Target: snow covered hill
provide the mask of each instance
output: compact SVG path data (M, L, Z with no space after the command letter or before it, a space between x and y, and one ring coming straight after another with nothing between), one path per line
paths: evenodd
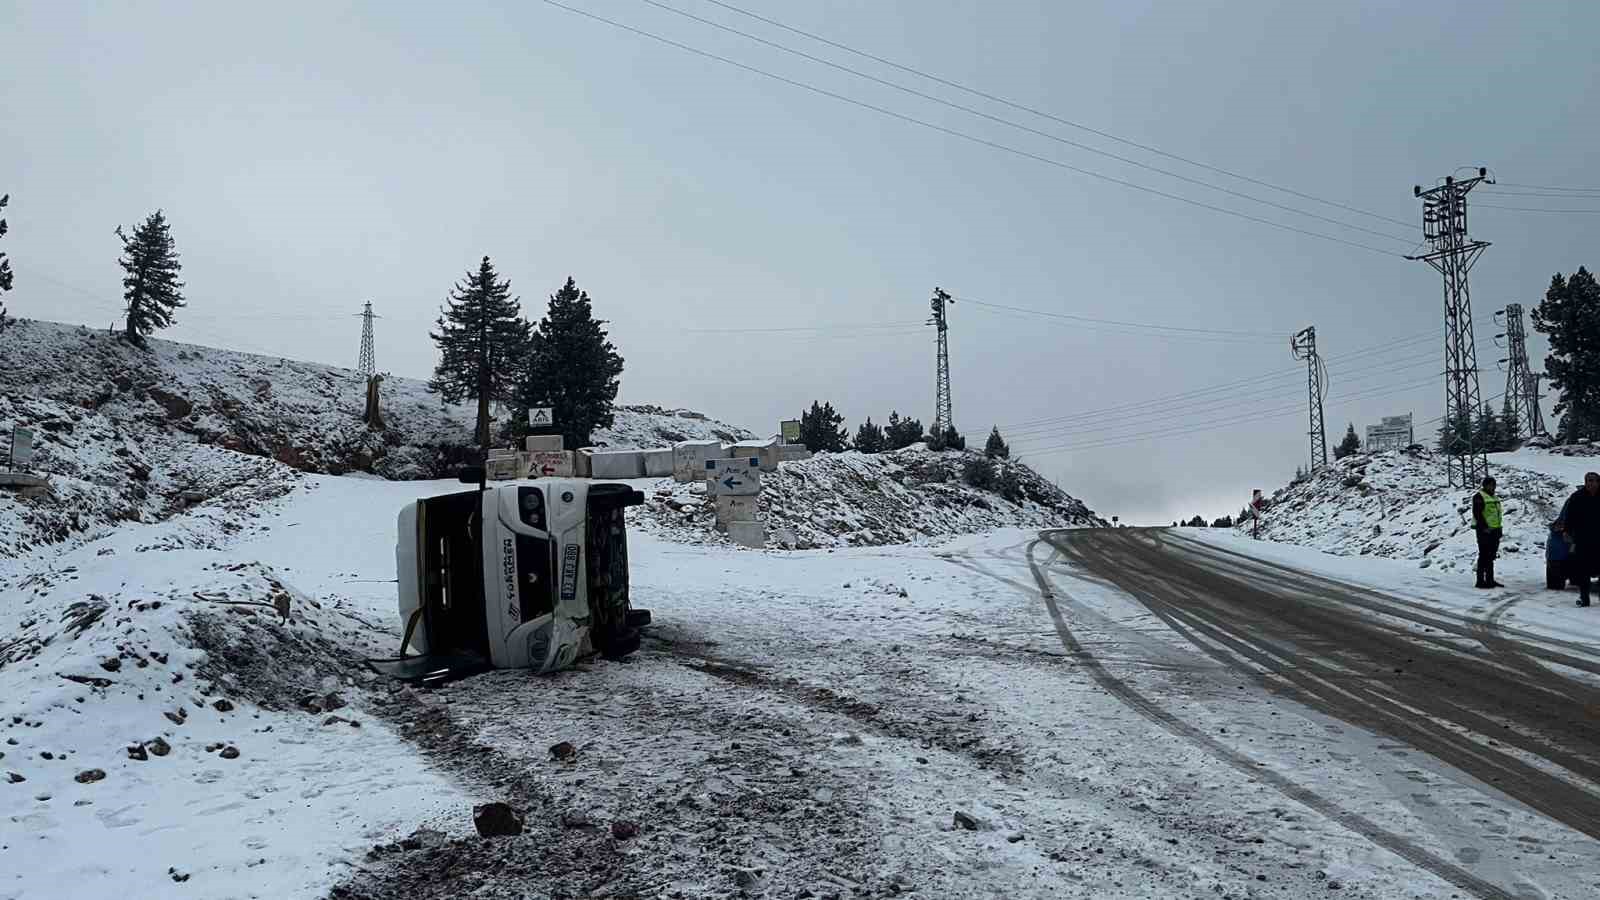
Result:
M1472 489L1448 488L1443 456L1424 450L1359 454L1336 462L1312 478L1276 491L1262 520L1262 537L1275 541L1304 545L1339 555L1366 555L1416 561L1420 567L1472 573L1477 553L1471 510ZM1548 524L1557 516L1566 498L1581 484L1584 471L1600 468L1600 461L1583 455L1588 448L1528 449L1490 456L1490 467L1504 505L1505 530L1498 576L1510 571L1531 577L1542 571ZM1238 530L1249 534L1251 523L1243 522Z
M361 377L354 370L153 339L147 352L97 329L21 319L5 332L0 370L0 433L20 424L36 430L34 469L50 474L52 491L30 499L0 491L0 555L19 555L49 544L91 537L122 521L157 522L201 502L256 502L288 491L302 472L366 472L394 480L448 476L465 455L471 432L470 409L444 404L415 379L389 377L382 383L385 431L369 431L360 420L365 396ZM601 446L657 446L684 439L746 440L752 433L691 411L626 405L617 409L615 426L595 435Z
M1017 483L1010 499L996 488L978 488L967 482L967 464L983 458L976 452L930 452L921 445L878 455L846 452L781 463L777 472L764 475L760 503L771 543L799 548L898 544L1006 528L1104 527L1108 522L1020 462L1002 461L997 469L1014 473ZM713 527L715 512L706 500L703 485L663 481L647 492L648 504L640 525L670 538L699 542L719 540Z
M129 431L168 433L186 440L272 458L303 471L337 474L360 470L396 480L448 476L470 442L472 409L444 403L419 380L387 376L381 387L385 431L370 431L361 421L366 391L360 374L345 368L152 339L142 351L103 331L49 322L20 320L5 334L5 364L0 370L0 393L61 402L98 413ZM746 439L752 433L693 412L648 406L621 406L613 426L594 435L598 446L658 446L684 439Z

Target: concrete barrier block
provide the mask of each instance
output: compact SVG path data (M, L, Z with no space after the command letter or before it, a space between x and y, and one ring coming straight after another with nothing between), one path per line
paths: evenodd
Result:
M790 445L779 445L778 453L780 461L795 461L809 459L814 455L802 444L794 444Z
M735 521L728 524L728 533L731 540L738 546L754 549L761 549L765 547L765 524L758 521Z
M729 447L727 455L732 458L755 458L759 460L760 468L764 471L774 471L780 459L780 445L775 439L747 441L736 443Z
M758 497L751 495L719 495L716 499L716 513L717 529L726 531L733 522L759 521Z
M486 461L486 480L513 480L523 476L521 461L514 452L511 456L491 456Z
M525 453L529 460L529 469L530 477L574 477L574 453L566 451L546 452Z
M723 457L721 442L713 440L685 441L675 444L673 448L673 477L680 482L692 482L705 478L705 465L707 461Z
M598 479L629 479L644 477L644 452L633 450L622 450L616 451L596 450L590 455L591 477Z
M596 450L591 447L578 449L574 455L574 477L583 478L592 478L592 455Z
M674 474L674 450L670 448L658 448L643 451L644 461L644 473L646 477L668 477Z
M551 452L564 452L564 436L558 435L529 435L525 437L525 450L530 453Z

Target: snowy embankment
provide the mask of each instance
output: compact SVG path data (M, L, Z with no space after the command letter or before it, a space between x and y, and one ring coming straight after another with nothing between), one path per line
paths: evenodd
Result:
M1275 492L1261 522L1261 535L1268 540L1301 545L1342 556L1371 556L1411 561L1421 567L1470 576L1474 569L1477 551L1471 511L1472 489L1448 488L1444 457L1430 452L1391 451L1374 454L1361 454L1338 461L1308 480ZM1490 469L1502 499L1505 522L1497 577L1543 578L1544 550L1549 523L1555 519L1568 496L1581 484L1584 471L1600 469L1600 460L1581 455L1586 448L1557 448L1553 450L1528 449L1490 456ZM1237 529L1247 535L1252 526L1246 520Z
M471 440L473 409L444 403L419 380L388 375L379 389L385 429L373 432L362 423L366 389L362 376L352 369L153 339L144 351L105 331L43 321L19 320L5 336L5 365L0 371L0 394L56 401L94 412L131 431L159 431L186 440L272 458L303 471L337 474L359 471L397 480L448 476ZM752 433L691 411L647 406L620 406L613 427L594 433L596 446L659 446L686 439L742 440Z
M81 544L0 561L0 806L8 810L0 828L0 897L209 896L312 896L322 893L333 869L372 845L374 834L391 832L461 795L445 778L416 764L413 749L372 715L365 698L375 677L362 670L362 657L393 653L392 593L392 508L417 491L413 484L344 479L369 496L398 488L394 497L350 508L351 497L269 460L256 461L291 475L274 498L223 492L156 521L119 523Z
M5 332L0 370L0 433L18 425L34 429L36 453L31 469L50 476L51 491L27 499L0 490L0 557L103 534L115 522L156 522L190 505L226 494L237 502L258 502L289 490L302 472L368 472L394 480L448 476L468 452L471 410L443 404L421 381L390 376L381 384L385 430L372 432L361 421L365 399L362 378L353 370L153 339L145 351L101 330L21 319ZM617 408L614 427L595 433L597 445L658 446L679 439L746 439L750 432L691 411L627 406Z
M901 544L1009 528L1103 527L1109 523L1019 461L995 461L996 473L1012 472L1016 480L1008 498L998 484L982 488L967 483L967 465L984 458L975 452L931 452L920 446L878 454L846 452L781 463L776 472L764 474L759 503L772 545L807 548ZM715 513L701 483L685 484L663 481L644 484L648 503L639 520L644 527L671 539L693 542L721 540L714 529Z

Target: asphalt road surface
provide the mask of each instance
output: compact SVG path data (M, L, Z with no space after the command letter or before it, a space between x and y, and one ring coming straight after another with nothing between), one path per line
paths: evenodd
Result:
M1105 529L1045 533L1040 537L1078 569L1131 595L1165 624L1219 662L1249 675L1265 688L1344 721L1424 752L1584 835L1600 840L1600 693L1586 677L1600 674L1594 647L1545 638L1498 625L1500 617L1519 597L1502 598L1478 619L1245 556L1162 530ZM1479 896L1509 896L1439 861L1416 860ZM1065 642L1073 640L1046 577L1035 571ZM1388 840L1375 823L1362 823L1378 842L1409 856L1401 839ZM1132 691L1128 701L1137 707L1143 699Z

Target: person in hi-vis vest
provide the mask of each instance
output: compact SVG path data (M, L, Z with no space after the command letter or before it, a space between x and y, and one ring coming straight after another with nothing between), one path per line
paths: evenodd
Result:
M1474 495L1472 504L1478 551L1476 588L1495 588L1505 586L1494 579L1494 562L1497 555L1502 533L1502 515L1501 502L1495 494L1496 482L1491 476L1483 479L1481 491Z

